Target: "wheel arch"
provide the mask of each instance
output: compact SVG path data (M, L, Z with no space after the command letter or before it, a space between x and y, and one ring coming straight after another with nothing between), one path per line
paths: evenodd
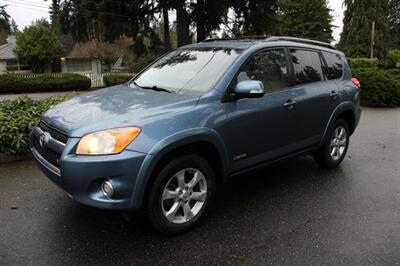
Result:
M338 105L332 113L328 123L327 124L324 130L323 136L320 143L320 147L325 142L327 137L328 137L329 130L332 125L337 119L341 118L345 119L349 126L350 134L350 136L354 132L356 125L356 118L355 107L353 103L349 102L345 102L339 105Z
M216 174L217 183L222 183L227 179L228 165L228 156L222 139L216 131L206 128L198 128L178 133L163 140L156 144L150 151L142 165L135 183L134 190L132 195L131 206L132 209L137 209L141 207L145 201L146 195L156 175L155 174L164 164L172 159L176 156L182 154L187 154L192 153L197 154L205 158L212 166Z

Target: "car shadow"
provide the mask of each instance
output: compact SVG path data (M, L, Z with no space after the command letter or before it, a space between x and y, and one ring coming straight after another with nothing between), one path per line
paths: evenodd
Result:
M342 168L328 170L320 168L308 155L285 161L249 174L234 178L218 189L217 197L206 216L198 226L185 234L173 237L163 237L152 231L140 213L132 213L129 220L119 213L89 208L72 202L62 209L52 223L54 235L53 239L61 250L68 250L69 254L65 262L69 264L80 264L84 262L90 264L130 263L135 264L174 263L186 263L189 258L199 263L205 263L212 257L212 263L226 263L229 257L233 263L240 263L236 260L247 253L251 247L291 232L308 221L328 215L333 201L340 200L341 194L337 192L347 186L348 181Z

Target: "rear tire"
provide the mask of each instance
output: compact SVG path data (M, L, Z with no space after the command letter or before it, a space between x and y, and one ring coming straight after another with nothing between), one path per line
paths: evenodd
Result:
M205 213L215 194L215 178L213 170L207 160L197 155L182 155L166 164L157 175L151 188L148 197L146 208L147 219L155 230L166 235L173 235L182 233L194 227Z
M348 149L350 133L348 123L342 118L338 118L335 122L330 129L328 136L323 146L314 154L314 158L318 164L320 164L322 167L331 168L337 167L343 160L345 157Z

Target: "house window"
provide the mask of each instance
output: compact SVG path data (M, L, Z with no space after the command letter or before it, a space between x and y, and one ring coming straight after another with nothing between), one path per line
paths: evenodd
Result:
M70 72L92 72L92 61L89 59L67 59L67 71Z
M31 70L30 66L28 64L21 62L16 61L18 60L7 60L6 63L7 67L7 71L9 72L20 71L26 71Z
M31 70L31 68L28 64L21 62L23 63L20 62L19 66L21 71L27 71Z
M18 71L19 69L18 65L18 61L16 60L8 60L7 62L6 60L7 70L8 71L10 72L14 71Z

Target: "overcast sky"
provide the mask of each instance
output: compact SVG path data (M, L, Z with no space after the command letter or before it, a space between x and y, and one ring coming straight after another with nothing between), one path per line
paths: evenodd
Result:
M8 13L16 22L20 29L28 25L33 21L43 17L48 19L48 6L50 1L45 2L44 0L0 0L0 5L8 5L6 9ZM334 20L333 24L338 27L334 29L334 33L335 43L339 40L342 27L343 13L342 4L343 0L329 0L329 5L332 10L332 15L334 16Z

